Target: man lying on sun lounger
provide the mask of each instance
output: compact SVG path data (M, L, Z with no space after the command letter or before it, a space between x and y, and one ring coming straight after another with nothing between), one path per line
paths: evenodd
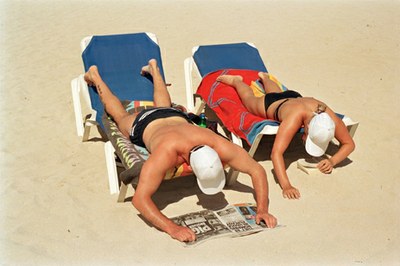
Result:
M306 150L311 156L320 157L324 155L332 139L335 138L340 142L340 148L332 157L321 160L316 167L323 173L328 174L332 172L334 166L343 161L355 148L355 143L342 120L324 103L314 98L301 96L298 92L291 90L282 91L276 82L272 80L268 73L259 72L258 75L261 81L266 94L260 97L255 96L252 89L244 82L242 75L222 75L217 78L218 81L234 88L238 94L243 104L249 112L257 116L268 119L272 119L280 122L280 124L271 153L271 157L278 181L282 189L282 193L285 198L294 199L300 199L300 193L298 189L292 186L286 172L284 159L283 155L294 136L302 126L304 130L303 138Z
M155 226L179 241L195 241L195 233L188 228L180 226L174 223L161 213L153 201L152 196L158 188L168 170L185 162L189 164L197 178L198 185L203 193L212 195L221 191L225 184L225 178L223 164L229 165L238 171L246 173L251 176L256 195L257 209L256 223L263 220L267 226L272 228L276 226L278 220L267 211L269 206L267 177L264 168L250 157L246 151L211 131L192 124L186 114L171 107L171 100L164 81L159 71L156 60L152 59L147 66L143 67L142 75L152 75L154 86L154 102L155 108L147 109L132 115L126 112L120 101L111 91L102 79L96 66L91 66L85 76L85 81L90 85L95 86L106 111L114 120L118 126L119 130L135 144L147 148L150 154L149 158L143 165L136 190L132 200L133 204L144 217Z

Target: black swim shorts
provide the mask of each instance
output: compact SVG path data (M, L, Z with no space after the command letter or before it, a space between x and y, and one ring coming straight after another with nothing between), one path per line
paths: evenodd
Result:
M143 134L145 129L152 121L163 118L174 117L181 117L185 119L191 124L191 121L186 113L183 112L174 108L166 107L157 107L153 108L147 109L141 111L134 120L130 134L130 139L133 144L146 148L143 139Z

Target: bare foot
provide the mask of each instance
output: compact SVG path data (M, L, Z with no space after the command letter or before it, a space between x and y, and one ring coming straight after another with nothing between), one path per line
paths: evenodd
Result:
M141 75L146 75L151 74L149 75L153 76L155 70L158 70L157 61L154 59L150 59L148 63L148 65L142 67L141 71Z
M99 75L97 66L93 65L94 66L91 66L85 74L84 76L84 80L88 83L89 86L91 86L95 85L95 80Z
M216 78L217 81L221 82L230 86L234 86L237 82L241 82L243 81L243 77L239 75L222 75Z
M268 73L266 72L259 72L258 75L261 80L261 81L264 85L267 79L268 81L270 78Z

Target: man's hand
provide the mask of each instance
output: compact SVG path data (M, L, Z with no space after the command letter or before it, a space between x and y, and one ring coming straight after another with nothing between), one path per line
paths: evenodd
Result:
M299 190L294 187L290 186L291 187L284 188L282 192L284 198L293 199L298 199L300 198L300 194Z
M168 234L174 239L178 240L182 242L191 242L196 240L196 236L194 232L190 229L189 228L177 225L175 225L172 229L168 231Z
M327 174L331 173L333 169L333 165L331 161L329 159L325 159L321 161L317 164L317 168L323 173Z
M272 215L268 213L264 212L257 212L256 218L256 222L258 225L261 221L262 219L265 222L268 228L272 228L276 227L277 223L277 219Z

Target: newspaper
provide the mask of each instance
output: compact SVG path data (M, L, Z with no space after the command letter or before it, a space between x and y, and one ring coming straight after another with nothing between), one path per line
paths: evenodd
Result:
M256 224L255 220L256 212L256 205L249 203L239 203L241 204L230 205L218 211L204 210L194 212L171 218L172 221L179 225L188 227L196 233L196 241L192 242L185 242L185 246L189 246L198 244L212 238L225 237L236 237L255 233L267 229L265 223Z

